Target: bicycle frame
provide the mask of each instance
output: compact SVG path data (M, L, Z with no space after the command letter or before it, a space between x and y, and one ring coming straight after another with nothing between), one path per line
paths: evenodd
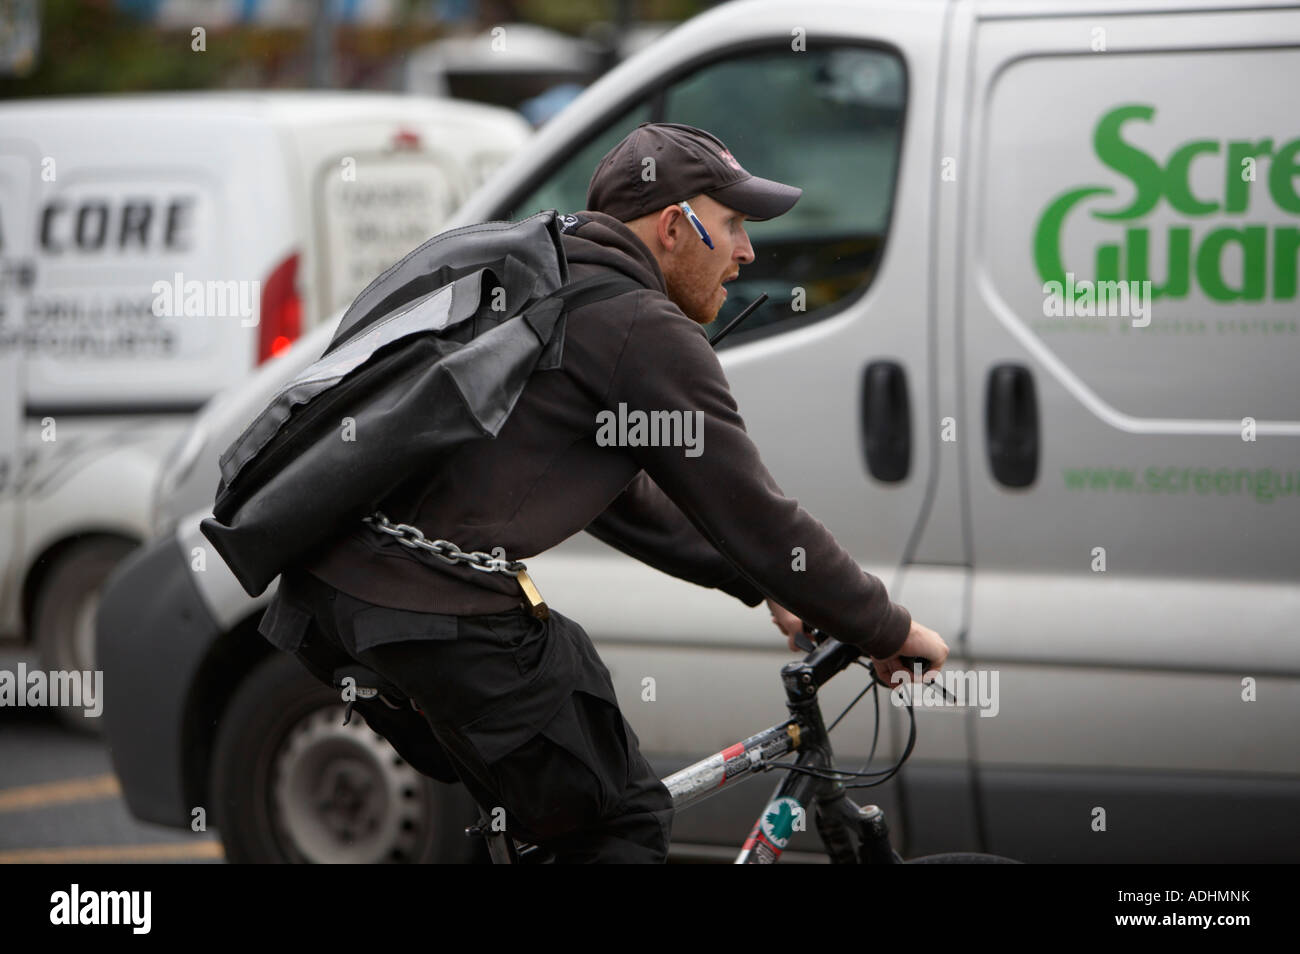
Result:
M780 672L792 717L662 779L672 797L675 811L682 809L760 772L768 771L769 764L794 751L800 753L794 764L800 769L825 772L833 771L832 751L817 695L819 688L861 656L861 648L826 637L802 661L786 664ZM848 796L842 782L795 769L782 780L745 841L735 864L776 864L794 831L805 829L808 812L814 812L817 828L832 863L892 864L904 861L891 847L884 814L876 805L858 806ZM485 817L469 832L486 837L493 863L517 863L538 850L535 845L517 849L513 839L505 832L490 830Z
M826 638L803 661L786 664L781 672L791 718L663 779L678 810L716 793L727 785L767 770L766 764L792 752L800 753L794 764L801 769L832 771L833 755L817 697L818 688L861 656L860 648ZM851 800L841 782L800 771L789 771L756 821L735 862L739 864L772 864L778 861L793 832L805 829L808 813L813 812L818 830L832 863L903 863L890 845L884 814L877 806L860 807Z

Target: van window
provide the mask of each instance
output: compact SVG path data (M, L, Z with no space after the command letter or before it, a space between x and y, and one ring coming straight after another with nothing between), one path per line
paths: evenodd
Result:
M770 298L727 342L743 340L759 328L779 323L782 330L831 316L840 302L868 287L882 258L895 188L905 109L905 74L900 56L885 50L843 45L798 52L781 49L740 54L704 65L652 95L609 126L516 207L516 218L544 209L577 210L584 207L587 185L597 160L641 121L678 122L703 128L722 139L750 172L803 188L804 194L789 213L768 222L747 224L757 260L743 268L710 332L715 333L762 291Z
M585 208L587 191L591 177L600 159L639 124L652 121L650 104L643 102L631 108L581 148L537 189L518 204L514 214L508 217L516 220L546 209L556 209L562 212L577 211Z
M374 278L438 231L463 199L452 172L436 157L417 152L361 154L322 164L318 176L316 211L320 230L322 267L319 274L320 314L324 316L347 307Z

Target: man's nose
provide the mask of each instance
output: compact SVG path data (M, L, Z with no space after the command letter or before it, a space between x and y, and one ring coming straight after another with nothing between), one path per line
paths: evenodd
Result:
M738 244L736 251L736 258L742 264L748 264L754 261L755 255L747 233L742 227L741 233L742 235L742 242Z

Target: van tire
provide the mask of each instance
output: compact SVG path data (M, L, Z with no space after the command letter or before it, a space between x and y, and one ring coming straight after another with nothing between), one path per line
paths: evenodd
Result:
M86 539L73 545L59 554L41 582L33 607L32 619L33 643L43 667L48 670L95 671L96 649L95 619L104 583L118 564L138 546L136 542L122 537L100 536ZM55 714L64 725L82 732L98 735L102 733L102 718L87 718L79 707L54 707Z
M477 807L461 785L446 785L415 771L355 711L348 726L342 726L343 705L338 694L315 679L292 655L277 651L244 679L220 719L212 761L210 814L221 838L228 863L470 863L486 855L463 831L477 819Z

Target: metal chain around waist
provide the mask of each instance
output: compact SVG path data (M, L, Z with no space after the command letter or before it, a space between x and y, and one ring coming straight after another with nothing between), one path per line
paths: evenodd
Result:
M527 569L522 561L499 558L481 551L464 552L455 544L443 539L429 541L420 529L412 525L400 523L394 524L380 510L362 520L377 531L392 536L401 544L409 548L427 551L448 564L463 563L481 572L496 572L516 576Z

